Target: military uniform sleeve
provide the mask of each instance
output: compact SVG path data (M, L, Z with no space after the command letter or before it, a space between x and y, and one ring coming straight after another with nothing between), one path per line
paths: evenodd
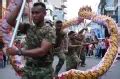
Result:
M47 32L45 36L45 40L46 38L50 43L55 44L56 36L56 34L55 29L54 29L51 27L50 27L46 29L46 33Z

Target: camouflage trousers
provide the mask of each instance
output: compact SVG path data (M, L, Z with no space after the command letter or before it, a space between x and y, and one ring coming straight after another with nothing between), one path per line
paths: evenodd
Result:
M65 59L65 55L64 52L55 52L55 57L56 55L59 59L57 66L56 64L55 74L57 75L62 67L64 63Z
M38 67L34 68L30 68L28 67L24 69L25 72L23 77L20 79L53 79L53 70L52 65L48 67L42 67L36 68Z
M86 56L86 52L84 50L83 52L81 52L80 56L82 66L84 63L85 65Z
M70 55L66 55L66 71L70 70L71 69L76 69L78 64L80 63L80 60L76 53L74 51L74 53Z

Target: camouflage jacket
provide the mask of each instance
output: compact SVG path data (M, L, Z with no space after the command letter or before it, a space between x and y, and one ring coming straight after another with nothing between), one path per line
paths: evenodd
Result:
M33 49L39 47L40 47L40 45L43 39L46 39L53 44L55 43L55 39L56 37L54 29L51 28L53 27L45 26L45 25L41 27L34 26L30 26L30 27L27 31L27 35L25 39L26 41L25 45L26 49ZM53 59L52 52L52 48L49 52L49 54L42 57L41 56L39 57L33 57L35 58L31 57L27 57L26 66L31 67L41 67L42 65L42 67L52 64Z
M76 44L75 40L71 40L69 39L68 52L69 55L71 55L75 53L76 49L76 47L71 47L71 45L76 45Z
M62 46L65 34L63 31L61 31L57 33L56 31L56 38L54 48L54 52L58 52L62 50Z

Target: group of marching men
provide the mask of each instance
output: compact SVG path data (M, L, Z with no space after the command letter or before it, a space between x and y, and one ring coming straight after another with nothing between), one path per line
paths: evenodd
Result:
M65 33L62 29L62 25L63 25L62 21L58 20L55 24L55 28L52 29L55 29L56 31L56 42L54 46L54 56L57 56L59 60L57 66L56 64L55 73L53 74L57 75L58 75L58 74L64 63L66 60L66 70L75 69L80 65L81 67L85 67L86 63L85 64L86 56L90 56L89 57L94 55L95 56L99 58L103 57L106 51L109 46L109 42L107 37L107 39L101 39L99 40L96 36L95 34L91 36L87 36L88 30L87 28L84 28L78 32L78 33L74 31L70 31L69 33ZM14 41L16 42L14 43L16 47L20 48L24 47L20 40L16 40L18 41ZM19 66L23 65L21 61L21 57L20 59L19 56L16 56L15 58L16 62L17 65L18 63L18 67ZM46 26L50 26L52 27L52 23L50 21L46 21Z
M95 32L94 34L90 34L90 33L87 28L85 28L81 29L78 33L74 31L71 31L66 34L61 28L62 28L62 21L58 20L58 22L57 20L55 24L56 36L56 44L54 46L54 55L58 57L59 59L57 66L56 64L55 75L59 75L58 74L63 65L66 59L66 71L72 69L78 69L76 68L80 65L81 67L85 67L86 63L85 64L86 56L92 57L90 56L94 56L98 58L102 58L104 55L106 51L109 46L109 44L108 37L107 37L104 39L98 39L96 35L95 36ZM47 22L47 24L52 24L49 22Z
M69 33L65 33L62 29L63 24L61 20L56 21L55 26L56 27L52 29L48 27L52 27L53 26L50 22L46 22L46 25L43 25L44 21L44 17L46 12L46 8L44 4L45 3L35 3L32 9L32 16L33 20L36 25L37 26L33 29L30 29L34 26L32 26L28 28L26 27L28 26L23 24L25 27L20 30L23 31L22 29L24 29L24 33L29 36L26 37L28 37L26 42L27 42L26 46L28 46L28 47L27 51L23 50L20 50L16 51L15 49L11 48L9 48L7 53L13 56L15 55L24 56L25 56L31 59L27 61L26 67L24 70L24 71L27 75L24 74L23 77L28 79L32 78L36 76L37 77L33 79L41 79L41 77L44 77L44 79L51 79L52 76L48 76L53 74L52 73L51 67L52 69L51 63L52 63L51 61L53 61L51 57L51 51L47 51L49 50L48 48L52 48L53 46L53 51L52 53L53 55L58 57L59 60L54 72L54 75L57 76L65 61L66 61L66 70L75 69L80 65L80 66L85 67L86 63L85 64L86 56L86 55L91 56L93 53L93 49L98 46L96 45L100 45L100 52L96 54L95 53L96 57L101 57L101 51L102 53L102 58L104 55L107 47L105 43L106 40L104 39L101 40L99 44L99 41L96 36L95 36L88 38L85 35L88 30L87 28L84 28L80 31L78 33L74 31L70 31ZM16 19L18 8L14 8L12 12L13 12L14 16L9 16L7 20L3 21L4 23L8 22L6 26L8 27L9 25L14 26L14 20L16 20ZM16 41L18 42L15 42L15 45L18 49L23 47L23 48L25 47L19 44L21 44L20 41ZM22 1L23 0L16 0L16 1L15 5L20 8ZM40 43L40 46L39 45L36 41L38 37L40 38L41 36L42 41L40 40L37 41ZM22 63L16 60L12 62L14 62L18 64L20 64ZM54 33L50 32L54 30L57 30L55 31L54 31L56 35L54 36ZM45 34L49 37L42 36L44 35L43 31L45 32ZM36 53L37 50L38 46L39 48L39 53ZM5 28L5 25L3 25L3 32ZM42 74L36 74L34 75L33 73L40 73ZM43 45L44 46L44 49L40 47ZM41 44L40 41L44 43L46 44L42 44ZM5 33L4 36L5 37L7 38L9 36L5 36ZM16 59L20 60L18 57L14 59ZM39 23L41 26L42 28L39 27ZM34 46L34 45L37 46L35 49ZM49 31L45 29L50 29ZM36 31L38 31L38 33L36 34ZM2 39L1 41L1 46L2 44ZM50 63L48 60L50 58ZM37 63L38 64L33 64L33 63ZM20 3L18 3L19 1L21 1ZM37 29L35 28L39 28L39 30ZM47 39L46 41L45 39L46 37ZM54 44L54 40L55 38L55 42ZM36 51L32 51L34 50L32 49L36 50ZM46 45L47 48L45 48ZM22 64L21 68L23 66ZM22 69L18 70L21 71L21 70ZM3 48L2 46L1 49ZM47 63L48 65L45 64ZM34 72L32 73L29 72ZM47 27L45 28L43 27ZM38 36L37 34L39 34ZM30 43L29 41L30 39ZM30 70L29 68L30 66ZM44 74L43 72L44 70ZM14 13L15 12L17 13ZM37 17L38 16L40 17ZM29 30L26 30L27 29ZM56 39L55 37L56 36ZM37 38L34 38L35 37ZM43 40L44 39L44 42ZM41 50L42 49L42 52ZM44 60L46 61L43 61Z

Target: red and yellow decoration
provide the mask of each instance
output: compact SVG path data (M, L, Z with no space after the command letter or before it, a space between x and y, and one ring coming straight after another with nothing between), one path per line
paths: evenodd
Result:
M98 65L97 65L90 69L85 71L77 70L73 69L66 72L64 72L58 76L58 79L96 79L104 74L111 66L116 56L118 48L118 34L116 26L117 28L117 26L113 19L107 16L99 15L95 15L97 14L93 13L91 8L87 6L86 7L80 8L79 12L78 13L78 14L80 18L76 18L72 20L68 21L63 24L63 29L64 29L71 26L76 24L76 25L81 22L84 20L82 19L88 19L93 21L102 25L102 24L106 26L107 26L108 29L111 35L110 38L110 45L105 55ZM9 33L6 33L6 28L7 30L10 26L7 24L6 17L7 19L9 15L16 7L16 6L14 2L11 2L7 9L9 10L5 12L7 12L5 16L2 21L3 21L2 24L1 28L2 27L5 28L1 30L4 31L5 31L6 34L2 34L5 36L3 37L8 36L9 36ZM21 4L21 0L15 0L16 2L20 2ZM12 62L13 68L14 66L14 62Z
M94 13L93 13L91 8L87 6L86 7L80 8L79 13L78 13L81 18L88 19L100 24L103 25L107 26L108 29L111 35L110 38L110 45L105 55L99 63L99 64L90 69L89 69L85 71L77 70L73 69L66 72L64 72L58 76L58 79L97 79L105 73L108 71L111 66L116 56L118 48L118 34L116 26L117 28L117 26L113 19L107 16L101 15L97 15ZM67 27L75 24L76 20L75 22L76 18L75 20L69 21L68 22L64 24L65 26L63 27Z

